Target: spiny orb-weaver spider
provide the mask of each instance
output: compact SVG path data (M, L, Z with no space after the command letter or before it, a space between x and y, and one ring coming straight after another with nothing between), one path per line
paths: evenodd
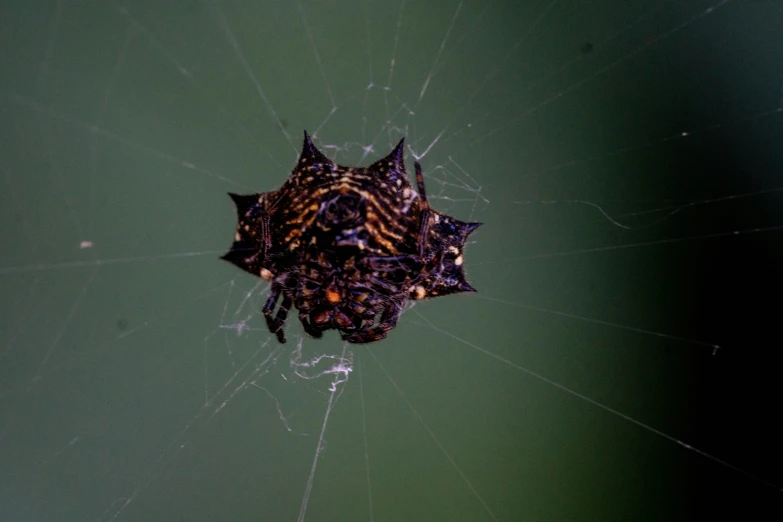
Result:
M431 209L427 200L420 163L414 162L418 193L411 189L403 164L404 139L385 157L364 168L340 166L324 156L314 145L305 130L303 148L295 168L279 190L249 195L229 194L235 203L238 221L234 242L223 259L252 274L271 281L271 289L263 311L269 329L282 344L286 341L283 330L291 305L299 311L299 318L306 333L318 339L328 329L337 329L344 340L353 343L365 343L381 340L394 328L406 302L475 290L466 280L463 268L463 249L466 238L482 223L463 222ZM276 313L275 308L282 295L282 301Z

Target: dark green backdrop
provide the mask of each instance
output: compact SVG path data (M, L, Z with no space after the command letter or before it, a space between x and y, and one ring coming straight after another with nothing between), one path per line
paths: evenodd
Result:
M783 3L772 1L421 2L417 1L60 1L1 2L0 11L0 467L0 520L385 521L651 520L700 519L717 514L774 520L781 507L779 346L783 109ZM305 338L295 318L288 325L289 344L279 346L259 318L267 286L217 259L231 243L236 216L227 192L249 193L277 189L294 165L304 128L327 155L346 165L367 165L405 136L407 165L420 157L433 207L461 219L484 222L465 252L468 278L479 292L416 303L384 342L345 348L334 331L319 341Z

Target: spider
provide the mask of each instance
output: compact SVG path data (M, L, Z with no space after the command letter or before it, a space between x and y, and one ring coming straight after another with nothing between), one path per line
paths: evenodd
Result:
M303 148L295 168L279 190L249 195L229 194L236 206L238 222L233 244L223 259L252 274L271 281L270 293L262 311L268 327L281 343L285 343L284 326L291 307L295 307L305 332L318 339L326 330L337 329L344 340L351 343L367 343L384 339L395 326L406 302L475 290L465 279L463 267L463 249L466 238L482 223L463 222L429 208L420 163L414 162L418 193L413 191L408 181L403 160L404 139L385 157L364 168L340 166L317 150L305 130Z

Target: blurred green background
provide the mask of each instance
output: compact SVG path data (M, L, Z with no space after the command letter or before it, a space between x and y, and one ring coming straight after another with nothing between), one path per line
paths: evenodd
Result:
M345 521L689 520L733 513L748 520L777 519L781 511L779 339L783 113L783 4L776 1L417 2L99 1L3 1L0 9L0 147L2 242L0 265L0 520L182 520ZM232 241L236 214L226 192L251 193L279 188L296 160L305 128L325 154L345 165L368 165L406 137L406 163L422 162L432 206L460 219L485 222L466 250L467 277L479 292L417 303L383 342L345 348L336 333L304 340L294 314L287 327L289 344L279 346L259 318L267 286L218 259ZM351 373L333 373L342 356ZM326 355L308 369L298 364Z

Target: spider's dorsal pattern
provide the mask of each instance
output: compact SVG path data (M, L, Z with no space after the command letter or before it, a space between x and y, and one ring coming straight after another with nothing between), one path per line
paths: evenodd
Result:
M303 148L294 170L279 190L251 195L230 194L237 208L238 220L234 243L223 258L242 269L273 282L264 310L268 326L281 342L285 342L283 328L292 305L296 308L305 332L319 338L326 329L338 329L346 341L359 343L380 340L394 327L406 301L475 290L465 281L462 252L466 237L481 224L462 222L429 208L420 167L416 163L418 195L412 188L404 170L404 139L385 157L364 168L340 166L329 159L316 148L305 131ZM276 314L274 310L282 295L282 301Z

